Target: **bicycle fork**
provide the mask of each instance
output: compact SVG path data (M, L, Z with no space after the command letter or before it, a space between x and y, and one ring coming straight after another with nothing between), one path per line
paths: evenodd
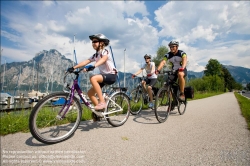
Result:
M56 117L56 119L61 120L64 118L68 111L72 110L74 106L72 104L72 102L71 102L67 100L66 99L65 103L62 108L59 112Z

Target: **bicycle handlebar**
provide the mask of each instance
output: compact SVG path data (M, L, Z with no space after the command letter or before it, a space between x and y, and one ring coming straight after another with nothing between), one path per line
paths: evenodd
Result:
M139 77L135 75L134 78L137 78L135 77L139 78L140 81L145 80L146 77L145 76Z
M85 66L77 71L75 71L71 72L77 76L76 78L78 78L79 74L82 70L86 69L87 72L91 71L95 69L95 67L91 65L86 65L88 66ZM64 84L65 82L66 76L71 73L67 71L65 74L64 79Z
M178 70L168 70L166 71L161 72L163 73L158 73L161 74L169 74L170 75L178 73Z

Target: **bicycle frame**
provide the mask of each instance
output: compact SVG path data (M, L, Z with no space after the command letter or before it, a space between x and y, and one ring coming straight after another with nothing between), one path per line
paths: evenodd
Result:
M148 95L147 97L148 93L144 88L141 82L146 79L144 77L144 75L141 79L141 77L138 77L140 81L137 87L135 88L142 91L141 92L141 93L143 97L143 99L147 99L148 103L149 101L149 97Z
M177 93L179 89L180 91L179 83L177 83L177 81L170 80L169 75L174 75L176 71L167 71L163 73L167 73L168 74L167 83L166 81L165 86L169 86L171 94L173 94L171 95L175 97L174 98L177 102L181 102L180 101L178 97L178 94L174 92L174 90L173 86L176 86L177 88Z
M106 108L104 112L99 112L95 111L94 106L88 102L86 98L84 97L81 89L78 84L78 81L79 73L81 70L78 71L72 73L76 74L76 78L74 79L73 84L71 88L67 85L67 88L71 90L69 91L64 90L65 92L70 93L69 98L69 100L65 101L64 105L60 111L59 112L57 116L57 118L64 118L64 117L68 111L70 107L70 104L68 103L72 103L73 98L75 95L75 91L76 91L80 98L83 102L85 106L86 106L93 112L100 117L105 118L105 120L109 117L105 116L113 113L122 111L122 109L120 105L116 104L114 100L112 100L107 94L104 98L107 100L109 100L119 108L118 110L106 112ZM62 116L59 115L63 112L64 109L64 112ZM67 106L66 108L65 110L65 106Z

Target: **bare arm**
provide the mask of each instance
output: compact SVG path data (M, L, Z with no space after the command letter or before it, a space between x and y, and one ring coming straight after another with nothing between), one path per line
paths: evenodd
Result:
M85 60L81 62L72 68L76 69L79 68L83 66L85 66L91 62L88 58L87 60Z
M152 66L151 74L155 73L155 66Z
M101 65L107 61L108 57L107 55L103 55L101 59L97 62L96 62L94 66L97 67Z
M166 63L166 61L164 60L162 60L159 65L157 69L159 72L162 68Z
M185 56L183 57L182 58L182 68L185 68L187 63L187 57Z
M135 75L136 75L140 74L143 70L144 69L141 69L134 74Z

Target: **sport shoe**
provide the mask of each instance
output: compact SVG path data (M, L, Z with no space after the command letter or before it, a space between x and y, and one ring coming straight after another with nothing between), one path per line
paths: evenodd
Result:
M151 101L149 104L149 108L153 108L154 106L154 105Z
M106 104L107 103L104 102L100 103L94 107L96 111L99 111L100 109L100 111L106 108Z
M181 101L185 101L185 96L184 95L180 95L179 98Z

